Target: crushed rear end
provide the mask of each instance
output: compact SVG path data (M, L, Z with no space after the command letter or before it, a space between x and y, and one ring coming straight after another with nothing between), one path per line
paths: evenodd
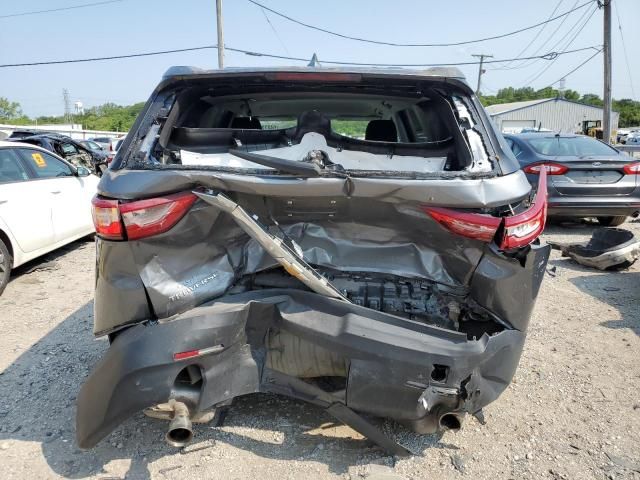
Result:
M314 403L396 455L409 453L382 433L367 416L392 418L423 434L459 427L466 413L482 417L482 408L494 401L509 384L517 366L550 249L536 240L544 227L547 195L536 195L468 87L454 72L400 73L286 70L282 71L188 73L170 76L157 88L100 185L93 209L98 233L95 311L95 335L109 335L112 344L78 395L77 436L80 447L91 448L128 417L141 410L171 421L167 440L181 446L191 438L192 422L211 420L238 396L267 391ZM370 122L393 119L396 139L349 136L334 131L348 114ZM300 114L294 126L279 123L292 112ZM283 128L256 128L255 117ZM547 192L543 171L539 191Z

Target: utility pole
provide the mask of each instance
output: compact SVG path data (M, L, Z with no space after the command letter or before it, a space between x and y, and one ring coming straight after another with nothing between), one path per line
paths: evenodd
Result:
M216 7L217 29L217 41L218 63L218 68L223 70L224 66L224 47L223 32L222 9L222 0L216 0Z
M483 63L485 58L493 58L493 55L481 54L475 54L471 56L475 57L480 58L478 76L477 86L476 93L477 96L480 96L481 82L481 78L485 71L483 68Z
M604 105L602 129L603 129L603 140L610 144L611 140L612 127L611 122L612 100L611 92L612 76L611 34L611 4L613 0L603 0L601 4L604 10L603 48L604 68L604 88L603 97Z

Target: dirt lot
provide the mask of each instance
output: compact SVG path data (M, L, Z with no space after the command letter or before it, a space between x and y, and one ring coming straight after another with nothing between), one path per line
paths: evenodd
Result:
M394 459L372 447L349 428L334 424L330 417L312 406L264 394L237 400L222 429L196 425L196 442L180 452L163 444L165 424L137 415L94 449L83 453L74 444L74 403L79 386L107 346L105 340L94 340L91 334L94 252L92 242L77 242L59 252L21 268L0 299L0 453L0 467L4 478L199 479L369 478L374 479L506 478L595 479L640 477L640 264L623 273L605 273L581 267L553 252L535 310L525 351L514 381L502 397L486 409L486 426L469 419L460 433L419 437L390 422L383 427L416 454L409 459ZM588 225L552 226L544 236L555 239L586 239L594 228ZM624 224L640 237L640 221Z

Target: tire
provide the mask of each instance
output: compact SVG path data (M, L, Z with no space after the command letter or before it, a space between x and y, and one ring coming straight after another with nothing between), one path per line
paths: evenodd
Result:
M0 240L0 295L1 295L9 281L10 273L13 259L7 247L1 238Z
M598 223L604 226L612 226L610 227L618 226L622 224L626 221L627 216L621 215L623 216L615 216L597 217Z

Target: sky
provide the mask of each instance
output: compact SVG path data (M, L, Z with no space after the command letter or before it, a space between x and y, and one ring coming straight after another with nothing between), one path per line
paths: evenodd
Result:
M3 0L0 12L0 65L4 64L95 57L194 47L216 44L215 0L130 0L63 11L1 18L6 15L92 3L97 0ZM557 6L556 16L587 0L538 0L534 1L462 0L447 2L440 0L325 0L321 2L300 0L259 0L264 4L301 21L353 36L400 43L448 43L498 35L547 20ZM309 59L315 52L320 60L386 63L440 63L474 61L473 54L492 54L496 60L556 51L570 40L573 33L558 43L572 26L575 33L595 3L572 13L553 36L561 20L510 37L474 44L450 47L415 48L380 46L338 38L294 24L244 0L223 0L223 11L225 44L234 48ZM27 116L60 115L64 112L63 89L67 88L72 102L80 101L87 107L110 102L125 105L146 100L166 69L173 65L191 65L203 68L217 68L217 54L215 49L150 57L61 65L0 68L0 96L19 102ZM612 0L614 5L612 41L613 59L613 98L640 98L640 57L636 46L640 44L640 29L634 28L640 16L640 0ZM482 92L489 95L506 86L542 88L559 79L596 52L590 50L559 56L551 65L544 60L486 65ZM566 88L602 96L603 57L599 55L566 79ZM256 57L226 51L225 67L305 66L303 62ZM568 49L602 45L602 10L597 10ZM478 65L459 67L475 89ZM623 51L616 12L619 17L629 57L630 79Z

